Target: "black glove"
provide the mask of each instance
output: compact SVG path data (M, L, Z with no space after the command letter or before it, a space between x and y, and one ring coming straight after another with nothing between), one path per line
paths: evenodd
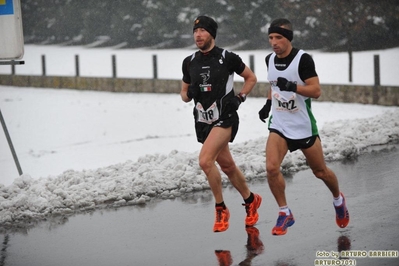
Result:
M236 96L232 98L227 102L226 106L226 110L227 110L231 111L230 110L234 111L238 110L239 107L242 102L241 98L238 96Z
M187 96L187 97L191 99L196 98L198 98L199 94L199 89L197 87L189 85L191 86L188 87Z
M266 123L265 119L268 118L271 107L271 101L269 98L266 103L260 111L258 112L260 120L265 123Z
M228 101L225 106L221 116L220 119L223 120L232 116L232 112L236 111L239 107L242 102L241 98L239 96L235 96Z
M296 83L294 83L282 77L278 77L277 80L277 85L280 89L282 91L290 91L295 92L297 91L297 87Z

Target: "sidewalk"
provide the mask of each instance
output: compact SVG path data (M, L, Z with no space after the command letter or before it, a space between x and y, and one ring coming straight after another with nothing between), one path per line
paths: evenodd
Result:
M192 193L173 200L154 200L145 205L102 210L43 222L24 233L20 232L0 236L3 243L1 252L0 265L19 266L81 265L87 266L118 265L199 265L273 265L278 266L299 265L314 265L315 260L333 259L330 255L332 251L337 252L343 250L361 251L382 250L399 250L399 197L397 191L399 187L399 149L391 151L374 152L361 156L356 162L338 163L329 163L330 168L334 170L340 181L341 188L346 197L351 219L349 226L342 230L335 225L335 214L330 193L321 181L314 178L310 170L306 170L286 178L287 184L286 191L289 205L294 214L296 221L285 236L271 236L271 230L277 218L277 207L264 178L251 182L250 189L262 195L263 201L260 210L260 221L249 235L244 226L245 211L238 193L231 186L224 189L225 201L231 212L230 225L228 231L221 233L212 233L214 215L213 198L210 191ZM359 265L399 265L399 258L367 258L349 257ZM217 255L223 256L227 264L219 264Z

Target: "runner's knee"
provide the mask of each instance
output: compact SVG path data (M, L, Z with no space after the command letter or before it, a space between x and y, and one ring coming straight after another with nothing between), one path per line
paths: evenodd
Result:
M271 177L278 176L278 175L280 172L280 166L276 164L268 163L267 162L266 167L267 177Z
M214 164L214 162L206 158L200 158L199 161L199 165L201 168L205 173L211 169Z
M314 171L313 169L313 174L318 178L322 180L324 180L328 179L328 173L327 169L315 169Z

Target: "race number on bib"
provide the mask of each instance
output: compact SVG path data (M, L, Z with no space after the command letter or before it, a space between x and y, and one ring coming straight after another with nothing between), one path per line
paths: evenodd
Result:
M288 99L281 93L274 92L272 95L277 101L277 105L275 108L276 111L284 111L295 112L299 111L299 109L296 103L296 94L294 93L290 95L289 99Z
M195 107L197 112L198 122L206 123L207 124L211 124L219 119L219 110L218 110L216 102L215 102L206 110L205 110L200 102L198 102Z

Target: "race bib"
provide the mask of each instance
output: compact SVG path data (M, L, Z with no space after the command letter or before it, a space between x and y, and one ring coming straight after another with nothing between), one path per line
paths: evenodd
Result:
M206 110L205 110L200 102L198 102L195 107L197 112L197 117L198 117L197 121L200 122L208 124L211 124L219 119L219 110L218 110L216 102L215 102Z
M284 111L295 112L299 111L299 109L296 102L296 95L294 92L292 95L291 94L289 99L285 98L281 93L275 92L273 94L273 99L274 97L277 101L277 105L275 108L276 111Z

